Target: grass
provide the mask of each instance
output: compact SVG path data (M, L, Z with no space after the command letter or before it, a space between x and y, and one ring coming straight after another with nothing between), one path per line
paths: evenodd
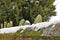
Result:
M17 37L36 37L33 39L38 39L38 38L42 33L42 31L40 30L36 31L32 30L27 29L29 30L25 29L27 30L24 30L21 34L21 30L23 29L21 29L19 30L15 33L4 34L0 34L0 37L7 38L8 37L13 38L13 40Z

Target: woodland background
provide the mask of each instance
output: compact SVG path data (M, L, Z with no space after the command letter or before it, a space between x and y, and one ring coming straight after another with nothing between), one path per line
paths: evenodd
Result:
M47 21L48 21L48 20L52 15L56 15L55 10L54 12L55 8L53 5L53 2L56 0L0 0L0 24L6 22L8 22L12 21L13 22L13 26L18 26L19 23L21 19L29 20L31 24L33 23L37 15L41 15L42 17L42 22Z

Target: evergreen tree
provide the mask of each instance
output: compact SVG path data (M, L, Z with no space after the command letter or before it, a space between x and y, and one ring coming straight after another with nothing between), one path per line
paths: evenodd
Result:
M54 15L55 15L55 10L54 12L55 8L53 5L53 2L56 0L0 0L0 23L4 23L4 21L10 22L8 21L13 21L13 26L17 26L18 25L20 20L23 19L28 20L32 23L31 24L33 23L35 19L38 14L41 14L42 18L42 21L47 21L49 18L50 17Z

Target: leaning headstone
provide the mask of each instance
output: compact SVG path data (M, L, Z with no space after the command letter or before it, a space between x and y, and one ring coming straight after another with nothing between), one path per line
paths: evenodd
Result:
M10 22L10 27L12 27L13 26L13 22L11 20Z
M34 21L34 24L42 22L42 16L39 14Z
M21 19L19 23L19 27L20 26L24 25L25 21L25 19Z
M1 28L3 28L3 23L1 23Z
M27 19L24 24L25 25L30 25L31 24Z
M10 23L7 23L7 28L10 27Z
M5 20L4 24L4 28L8 27L7 26L7 22Z

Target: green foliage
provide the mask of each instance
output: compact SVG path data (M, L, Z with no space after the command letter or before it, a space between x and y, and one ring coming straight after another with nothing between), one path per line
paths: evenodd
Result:
M28 20L32 23L33 23L37 15L40 14L42 17L42 21L47 21L49 18L50 17L53 15L55 15L55 11L54 13L55 7L51 4L53 4L54 0L32 0L34 1L29 0L25 1L27 0L0 0L0 23L4 23L4 21L10 22L8 21L13 21L13 26L17 26L18 25L20 20L23 19ZM38 3L38 1L39 1L39 2Z
M34 24L42 22L42 17L39 13L39 15L37 15L36 20L35 18Z
M25 32L19 33L23 30L21 29L19 30L15 33L4 34L0 34L0 37L13 37L11 38L20 37L25 37L23 36L28 37L26 36L30 37L34 37L34 40L36 36L36 38L40 36L41 36L42 32L41 30L36 31L32 30L27 29L29 30L26 29L26 30L23 31Z
M42 33L42 31L41 30L37 31L31 30L27 29L29 30L25 30L20 34L23 36L36 36L36 37L41 35Z
M19 26L24 25L25 21L25 19L21 19L19 23Z

